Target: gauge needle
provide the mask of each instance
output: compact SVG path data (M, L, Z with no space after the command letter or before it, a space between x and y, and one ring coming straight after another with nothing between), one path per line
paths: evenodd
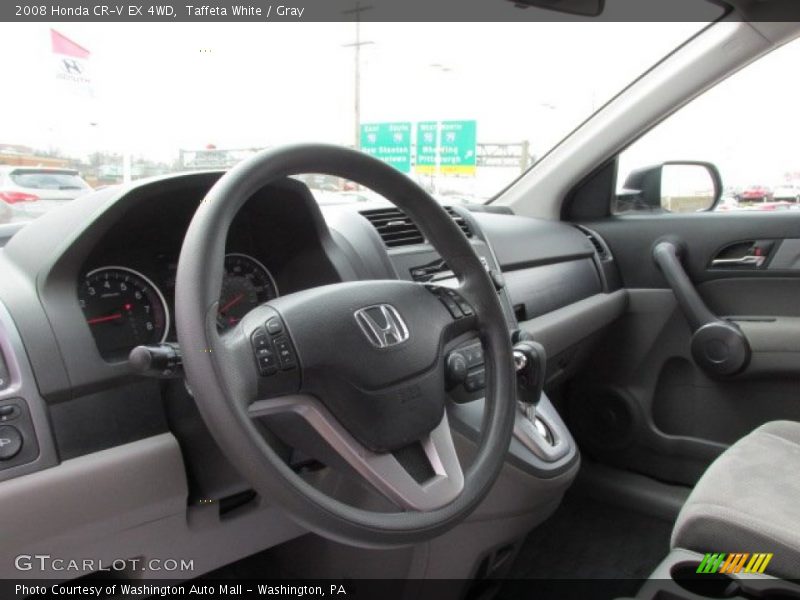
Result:
M222 307L219 311L219 313L223 314L229 309L233 307L243 299L244 295L245 294L241 293L235 297Z
M114 320L122 318L122 313L116 313L111 315L100 317L98 317L87 320L87 324L95 324Z

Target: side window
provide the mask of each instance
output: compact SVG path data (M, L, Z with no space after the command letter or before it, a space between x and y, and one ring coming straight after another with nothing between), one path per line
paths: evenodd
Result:
M612 211L617 214L646 211L653 213L697 212L711 209L715 199L714 191L719 186L721 198L713 208L714 212L733 211L800 211L800 120L797 109L800 92L800 38L776 50L709 90L647 133L620 155L616 197Z

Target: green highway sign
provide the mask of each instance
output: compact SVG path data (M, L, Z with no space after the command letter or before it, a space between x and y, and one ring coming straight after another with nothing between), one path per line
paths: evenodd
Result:
M463 121L419 122L416 129L416 163L415 170L421 173L432 174L436 172L438 154L439 173L444 174L474 174L476 169L476 155L477 135L476 120Z
M393 123L383 123L361 124L360 135L360 149L364 152L377 158L403 172L409 172L411 168L411 122L395 122Z
M435 173L436 161L436 156L438 144L438 123L434 121L417 123L416 132L416 159L415 170L420 173L431 174Z

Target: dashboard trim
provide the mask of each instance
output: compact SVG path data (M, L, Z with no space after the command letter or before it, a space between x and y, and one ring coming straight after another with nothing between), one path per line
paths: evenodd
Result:
M45 402L39 393L23 342L11 316L5 305L0 300L0 348L8 368L10 384L0 391L0 401L23 398L27 406L38 448L38 456L30 462L16 466L0 469L0 482L59 464L52 432L50 426Z

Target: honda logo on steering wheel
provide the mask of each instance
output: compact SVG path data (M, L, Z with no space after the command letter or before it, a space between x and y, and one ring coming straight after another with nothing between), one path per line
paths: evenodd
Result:
M354 314L355 318L365 335L373 345L379 348L385 348L396 345L408 340L409 336L408 328L397 310L389 304L379 304L357 310Z

